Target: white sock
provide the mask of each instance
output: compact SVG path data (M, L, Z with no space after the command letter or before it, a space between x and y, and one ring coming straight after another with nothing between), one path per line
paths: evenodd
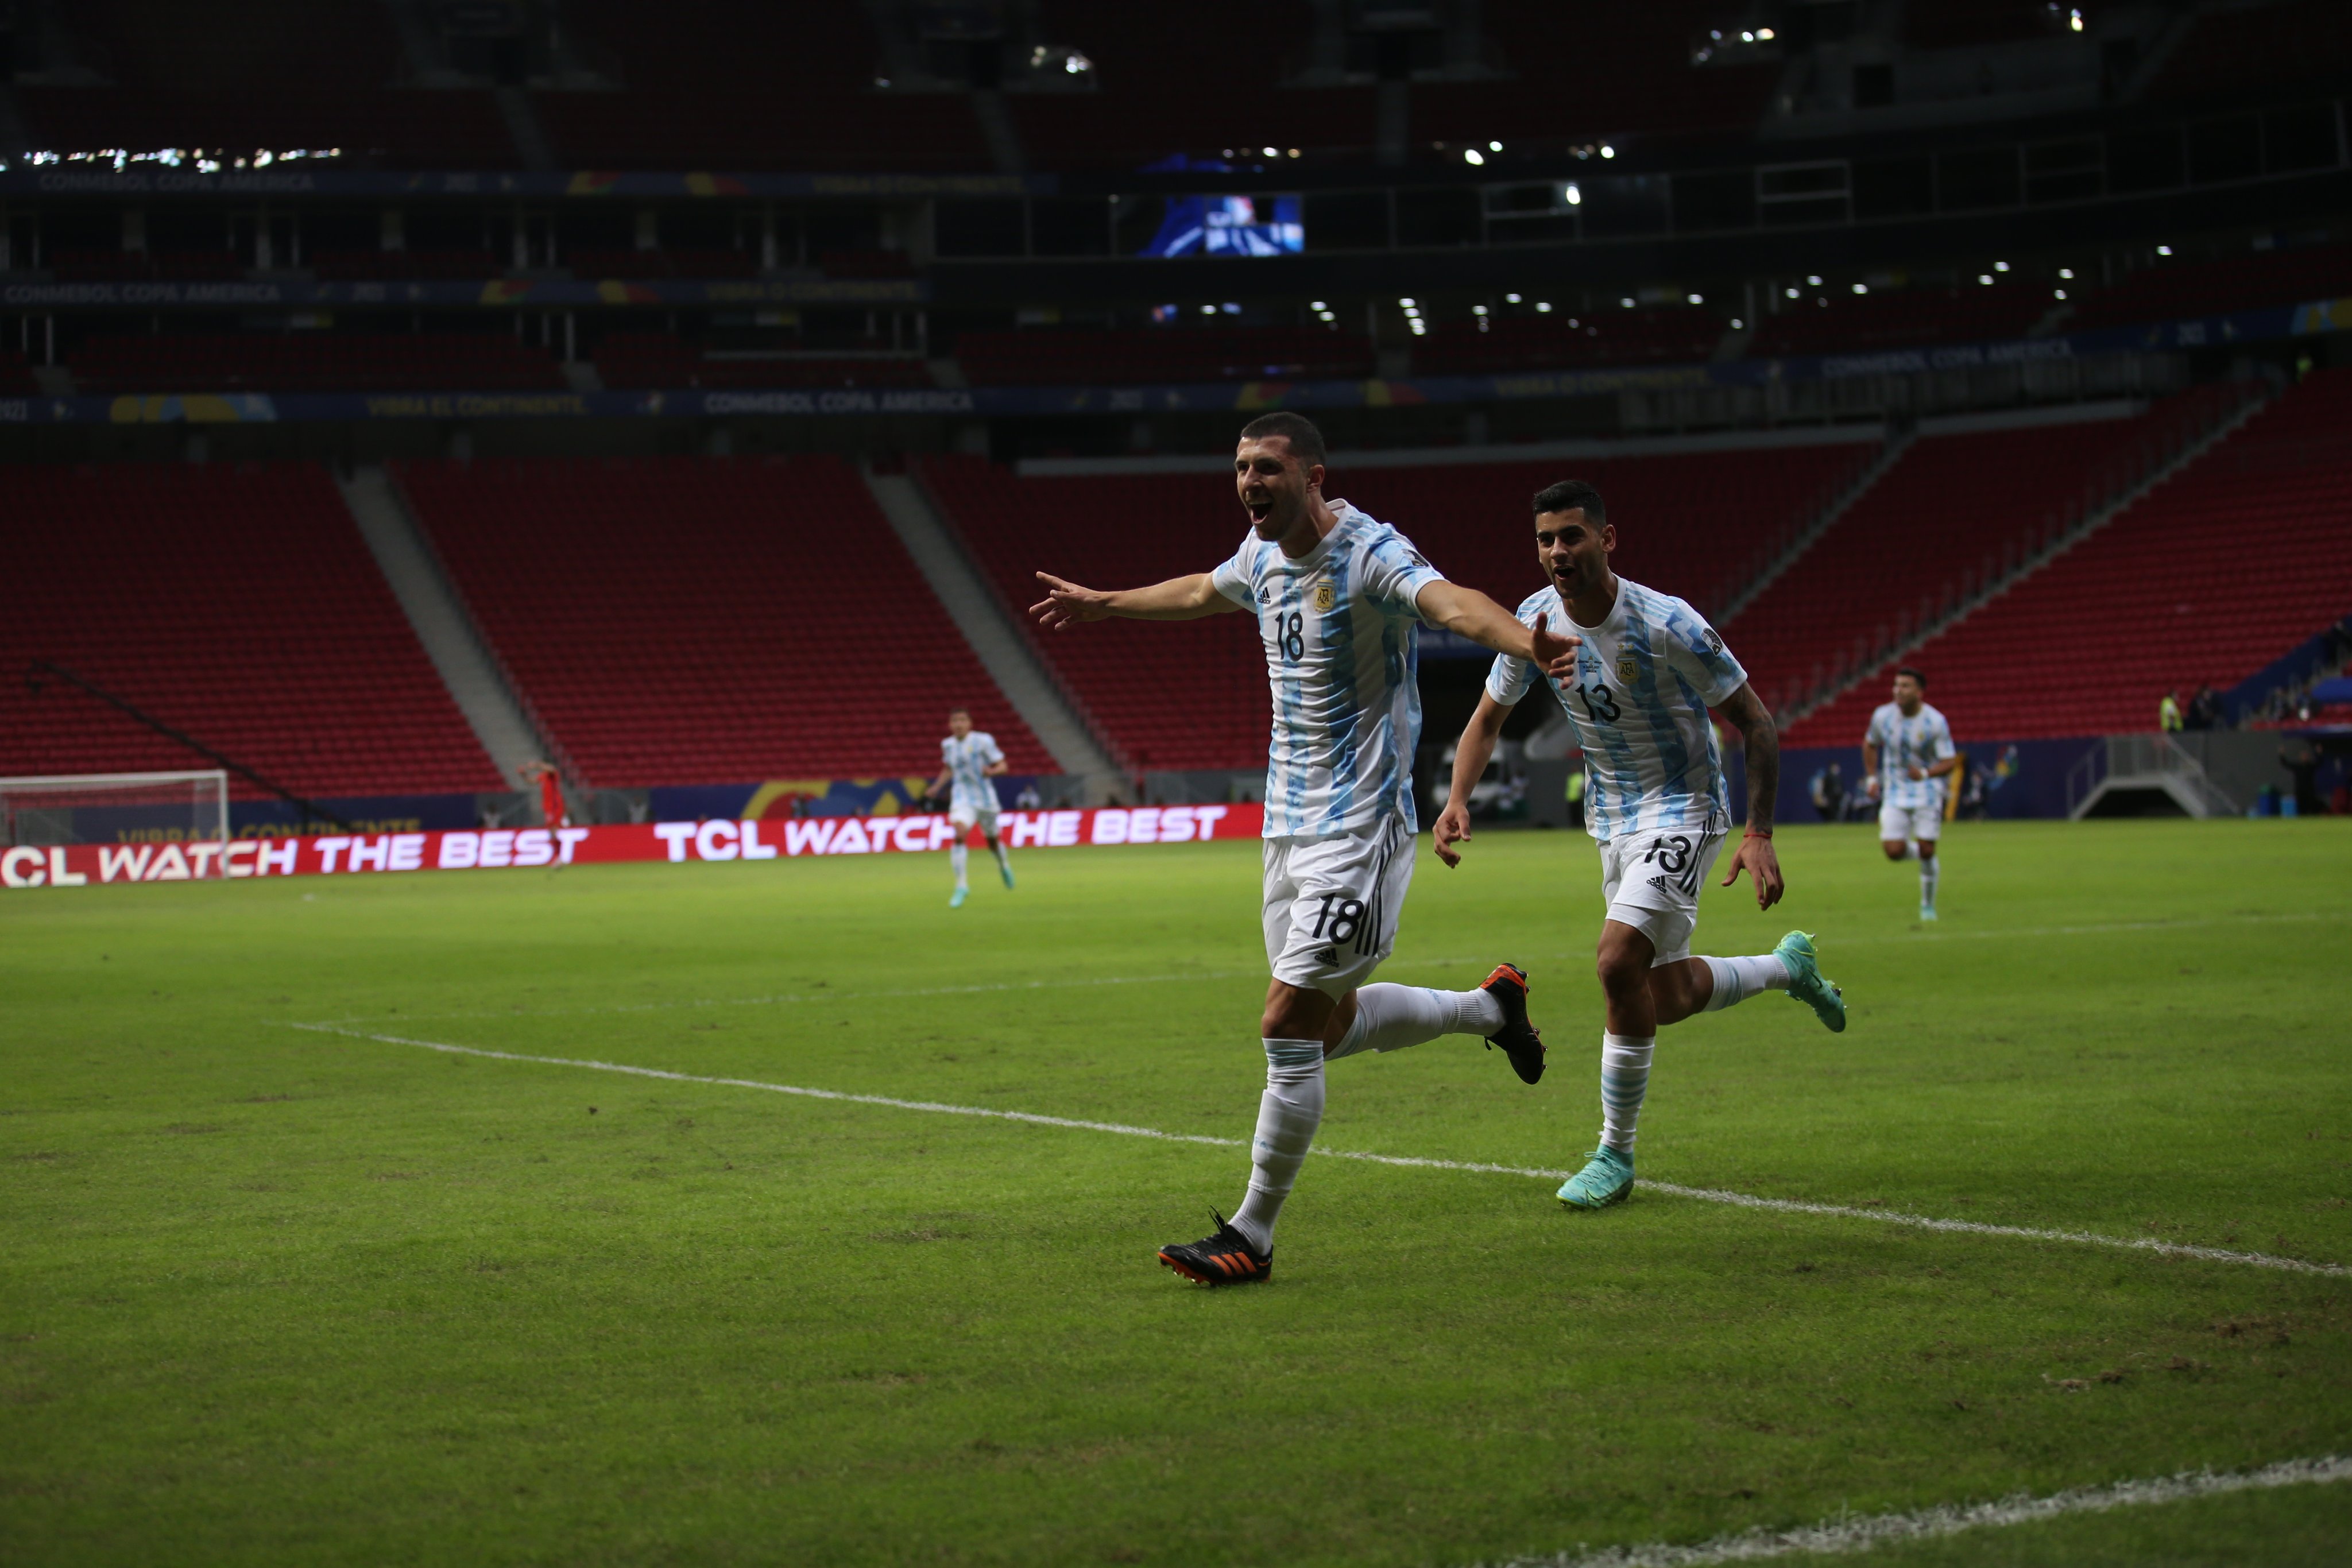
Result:
M954 873L956 888L968 889L968 849L964 843L959 841L950 845L950 863Z
M1006 845L1001 839L990 846L999 867L1009 869L1009 859Z
M1920 866L1921 896L1923 906L1932 908L1936 901L1941 862L1939 857L1922 860Z
M1767 989L1788 989L1793 978L1787 966L1774 954L1727 958L1707 956L1699 960L1708 967L1715 988L1701 1010L1717 1011L1737 1004Z
M1333 1060L1366 1051L1391 1051L1454 1033L1489 1036L1503 1027L1502 1004L1483 990L1452 992L1379 982L1358 989L1356 1017L1341 1040L1328 1054Z
M1267 1077L1253 1145L1253 1172L1244 1202L1230 1221L1261 1252L1270 1252L1275 1223L1318 1126L1326 1101L1322 1041L1267 1039L1263 1041L1268 1062Z
M1639 1113L1644 1098L1656 1037L1631 1037L1604 1032L1601 1071L1601 1093L1604 1115L1601 1142L1620 1152L1630 1154L1634 1144Z
M1906 840L1904 858L1907 861L1916 861L1920 859L1918 845L1916 841Z

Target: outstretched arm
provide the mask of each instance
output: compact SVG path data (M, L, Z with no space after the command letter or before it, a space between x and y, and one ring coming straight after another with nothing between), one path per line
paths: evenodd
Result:
M1777 726L1749 685L1743 684L1717 711L1743 736L1748 785L1747 832L1732 858L1723 886L1732 885L1744 867L1750 875L1760 909L1768 909L1782 896L1785 886L1772 842L1773 817L1778 788L1779 751Z
M1041 571L1034 575L1047 589L1047 598L1032 606L1030 612L1043 628L1058 631L1076 623L1114 617L1150 620L1188 620L1244 608L1216 591L1210 574L1202 573L1171 580L1144 588L1108 591L1091 590Z
M1573 674L1574 653L1581 639L1550 632L1540 614L1532 628L1523 624L1486 594L1441 579L1424 584L1414 601L1424 618L1492 651L1531 662L1545 674L1565 679Z
M1480 701L1457 744L1448 801L1433 830L1433 844L1441 861L1449 867L1459 864L1461 856L1454 845L1472 837L1467 807L1472 791L1492 757L1505 718L1516 705L1502 704L1490 695L1482 693Z

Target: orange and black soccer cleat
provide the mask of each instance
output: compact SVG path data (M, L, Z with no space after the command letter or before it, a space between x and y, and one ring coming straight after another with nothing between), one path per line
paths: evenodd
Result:
M1158 1252L1159 1261L1188 1279L1211 1287L1265 1281L1271 1277L1271 1250L1261 1253L1219 1213L1212 1209L1219 1228L1208 1238L1188 1244L1171 1244Z
M1546 1051L1537 1029L1528 1022L1527 1002L1528 978L1525 971L1512 963L1498 964L1480 988L1498 1001L1506 1019L1502 1030L1486 1038L1489 1048L1499 1047L1505 1051L1517 1075L1529 1085L1538 1082L1546 1067Z

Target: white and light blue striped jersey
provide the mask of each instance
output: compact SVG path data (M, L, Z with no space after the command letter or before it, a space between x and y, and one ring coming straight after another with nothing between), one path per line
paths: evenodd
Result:
M1581 637L1573 683L1545 676L1565 707L1583 754L1590 784L1586 800L1587 829L1595 839L1663 829L1725 829L1730 821L1726 779L1707 708L1727 700L1746 683L1746 674L1716 631L1685 601L1620 578L1616 601L1599 628L1574 624L1556 587L1548 587L1524 601L1517 617L1530 627L1540 613L1550 631ZM1498 654L1486 690L1498 704L1517 704L1542 673L1528 661Z
M1906 770L1913 765L1925 768L1957 754L1948 721L1938 710L1924 702L1916 714L1906 717L1897 704L1889 701L1874 711L1864 741L1879 748L1882 802L1906 809L1942 805L1946 794L1943 778L1911 779Z
M1415 828L1411 774L1421 723L1417 675L1418 592L1442 577L1400 533L1341 501L1329 502L1339 524L1308 554L1295 560L1252 532L1211 578L1218 592L1257 613L1274 703L1263 834L1269 839L1359 832L1399 811Z
M951 735L941 739L942 764L952 779L951 808L969 807L979 811L994 812L1001 809L992 780L984 772L987 768L1006 759L991 734L974 729L960 741Z

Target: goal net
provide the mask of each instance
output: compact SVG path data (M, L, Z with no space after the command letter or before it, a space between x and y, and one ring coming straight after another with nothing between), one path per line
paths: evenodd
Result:
M226 846L229 834L227 774L222 769L199 771L84 775L0 779L0 847L214 841Z

